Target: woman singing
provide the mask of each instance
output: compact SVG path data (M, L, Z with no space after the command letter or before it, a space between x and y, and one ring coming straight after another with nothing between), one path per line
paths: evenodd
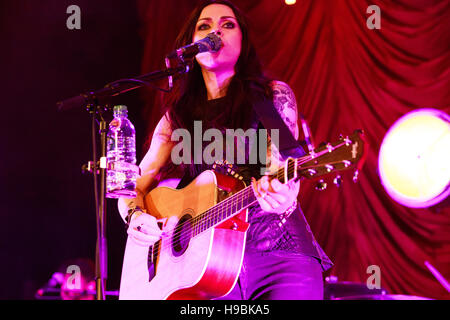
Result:
M177 38L176 48L198 41L213 32L221 39L223 45L218 52L206 52L197 55L189 72L176 81L176 87L167 98L167 110L156 127L148 150L140 165L142 175L137 182L137 197L133 199L119 199L119 210L123 218L129 217L128 235L137 243L148 246L159 240L165 228L174 227L169 224L161 230L151 212L143 215L144 197L161 179L162 175L175 167L171 161L171 153L176 143L171 140L172 131L183 127L192 133L195 121L201 121L203 131L213 127L223 132L227 129L263 128L253 109L255 102L252 97L261 96L272 101L274 106L296 139L299 135L295 95L286 83L265 78L249 36L247 24L241 12L229 1L207 1L195 9ZM249 223L244 258L239 277L233 289L221 299L231 300L268 299L274 300L323 299L323 285L322 272L328 269L332 264L315 240L297 202L300 182L281 183L276 178L269 182L267 176L261 176L261 165L247 164L235 164L235 169L248 184L252 184L258 203L249 208ZM182 181L178 188L184 186L204 170L211 169L212 165L191 163L180 164L175 169ZM268 154L271 158L271 171L284 164L275 146L268 143ZM281 217L286 217L286 212L291 213L285 222L280 224Z

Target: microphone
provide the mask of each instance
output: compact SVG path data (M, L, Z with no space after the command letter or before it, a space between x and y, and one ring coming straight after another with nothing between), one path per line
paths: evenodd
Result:
M170 53L167 57L168 59L174 58L178 58L183 61L194 58L197 54L205 52L217 52L222 48L223 44L219 36L214 33L209 33L206 37L193 43L180 48Z

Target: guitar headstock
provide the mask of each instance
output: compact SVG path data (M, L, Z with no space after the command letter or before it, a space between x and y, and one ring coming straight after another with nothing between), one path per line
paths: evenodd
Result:
M355 130L353 134L345 137L341 136L339 140L333 143L329 143L318 148L313 151L307 156L297 159L297 175L307 178L311 178L316 177L334 172L352 169L355 169L355 173L356 177L365 159L367 144L364 140L363 130Z

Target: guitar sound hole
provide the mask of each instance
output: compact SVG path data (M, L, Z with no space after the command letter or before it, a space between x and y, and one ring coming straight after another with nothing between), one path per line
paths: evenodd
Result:
M177 257L182 255L188 247L192 234L192 225L190 220L192 216L188 214L186 214L179 220L175 228L172 238L172 249L173 255Z

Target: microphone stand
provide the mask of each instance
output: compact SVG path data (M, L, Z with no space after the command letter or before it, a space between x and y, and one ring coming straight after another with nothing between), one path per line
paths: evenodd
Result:
M192 61L186 61L173 68L169 68L128 79L123 79L107 84L104 88L94 91L83 93L77 96L58 102L57 105L59 111L66 111L75 108L82 108L88 105L88 112L89 110L89 106L95 106L99 108L103 108L103 112L110 108L111 97L145 86L150 86L165 91L164 89L159 88L152 86L150 82L161 80L167 78L169 79L169 90L170 92L173 75L187 73L191 68ZM166 64L170 64L169 60L166 58Z
M172 76L189 72L192 66L192 60L188 61L181 61L176 67L170 68L170 60L166 57L166 69L128 79L123 79L107 84L104 88L94 91L84 93L57 103L58 111L64 111L75 108L86 108L92 117L92 137L93 161L89 161L87 165L83 165L83 172L87 171L94 174L94 191L96 211L97 229L96 256L95 262L96 268L96 300L105 300L106 283L107 275L107 244L105 228L106 224L106 175L107 171L106 144L108 125L103 117L103 113L111 109L111 97L145 86L150 86L163 91L170 91L172 88ZM169 81L169 90L167 90L153 86L150 82L166 79L167 77ZM97 162L97 148L96 123L98 120L101 145L100 152L100 158ZM98 185L98 175L100 178L100 188Z

